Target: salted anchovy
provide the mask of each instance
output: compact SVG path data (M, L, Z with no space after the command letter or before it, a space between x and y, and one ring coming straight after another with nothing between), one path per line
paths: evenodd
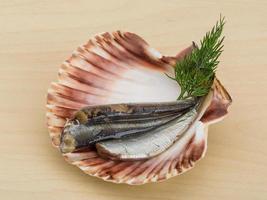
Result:
M202 117L203 111L208 101L212 98L210 94L203 101L203 99L196 105L184 114L159 127L141 134L137 135L132 135L118 139L112 140L102 141L96 144L97 152L103 157L107 157L114 160L134 160L147 159L155 156L163 152L168 148L185 133L192 124L196 119Z
M197 99L191 99L189 100L181 100L169 102L137 103L129 103L115 104L95 106L90 106L83 108L77 112L74 117L74 120L78 120L80 123L97 122L104 122L104 124L107 120L111 120L115 119L117 120L128 119L126 120L133 119L138 119L144 117L156 117L162 114L165 114L173 112L179 112L189 108L197 103Z
M180 101L160 103L127 104L117 104L98 106L92 106L84 108L77 112L72 120L65 125L61 139L60 150L65 153L73 151L95 143L96 142L108 139L118 139L128 135L141 134L159 127L177 118L187 112L196 104L196 100L183 100L185 101Z

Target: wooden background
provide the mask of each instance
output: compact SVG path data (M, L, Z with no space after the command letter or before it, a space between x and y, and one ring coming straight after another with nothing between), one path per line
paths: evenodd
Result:
M77 1L55 0L51 1L23 0L0 0L0 123L1 127L0 154L0 199L62 199L133 200L138 199L150 200L163 199L168 200L185 199L210 200L240 199L267 200L267 195L267 42L267 0L228 0L220 1L206 0L202 1L154 0L113 0ZM139 186L115 185L83 174L79 169L66 163L58 151L51 146L45 123L45 112L46 92L50 82L56 79L57 70L62 61L80 44L96 33L121 29L135 32L141 35L154 47L167 54L173 54L185 47L193 40L198 41L213 25L221 13L226 16L227 22L225 29L225 51L221 58L218 75L234 99L228 118L210 128L209 145L206 157L191 171L162 183Z

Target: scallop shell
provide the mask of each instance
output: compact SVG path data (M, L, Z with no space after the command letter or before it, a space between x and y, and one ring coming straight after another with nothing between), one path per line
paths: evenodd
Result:
M116 31L112 33L104 33L96 36L73 52L70 58L65 61L60 67L58 75L58 81L52 83L48 91L47 100L47 123L49 132L54 146L58 148L62 129L67 119L71 117L74 112L82 107L90 105L132 102L155 102L175 100L179 94L180 89L176 82L168 78L164 73L173 74L173 64L192 50L192 45L173 57L164 56L159 52L151 47L140 37L135 34L127 32ZM139 184L161 181L182 173L192 168L198 160L204 156L207 148L207 139L208 125L222 119L228 113L227 109L231 102L231 98L218 79L215 79L212 89L212 100L205 113L201 119L180 139L174 143L171 147L161 154L150 159L135 161L117 161L105 159L99 156L94 149L89 149L78 152L63 154L64 158L70 163L77 166L87 174L98 177L104 180L116 183Z

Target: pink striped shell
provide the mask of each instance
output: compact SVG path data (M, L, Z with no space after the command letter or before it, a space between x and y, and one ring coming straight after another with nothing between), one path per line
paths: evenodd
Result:
M127 32L116 31L116 32L97 35L84 45L80 46L60 67L58 75L58 81L52 83L48 91L47 100L47 122L49 133L51 137L53 145L58 149L62 128L68 118L70 118L75 111L85 106L91 105L130 102L154 102L175 100L179 94L180 89L177 83L168 78L165 73L172 75L174 63L183 57L192 50L192 46L187 48L174 57L162 56L161 53L152 48L140 37L135 34ZM207 148L207 137L208 125L223 118L227 113L227 109L231 102L231 98L219 81L216 78L211 91L212 99L209 103L205 112L201 119L192 125L191 129L180 139L174 143L171 147L161 154L150 159L135 161L117 161L101 158L94 149L89 148L81 152L63 154L64 158L70 163L77 166L86 173L115 183L138 184L161 181L182 173L192 168L198 160L204 156Z

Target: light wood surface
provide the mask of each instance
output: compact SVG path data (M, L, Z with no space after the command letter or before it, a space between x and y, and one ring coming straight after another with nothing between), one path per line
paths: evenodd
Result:
M127 0L66 1L62 0L46 1L22 0L0 0L0 116L1 133L0 148L0 199L87 199L107 200L105 199L128 200L142 199L147 200L165 199L167 200L186 199L208 200L213 199L244 199L267 200L267 57L267 0L250 1L246 0L203 1L153 0L149 1ZM51 146L45 122L45 112L46 92L50 82L55 79L59 65L78 45L85 42L91 36L100 32L120 29L135 32L141 35L154 47L167 54L174 54L186 46L193 40L198 41L219 17L220 12L226 16L227 22L225 29L225 51L222 56L218 72L219 77L232 96L234 101L228 117L222 122L211 127L208 142L209 146L206 157L191 171L162 183L139 186L115 185L86 175L77 168L66 163L58 151Z

